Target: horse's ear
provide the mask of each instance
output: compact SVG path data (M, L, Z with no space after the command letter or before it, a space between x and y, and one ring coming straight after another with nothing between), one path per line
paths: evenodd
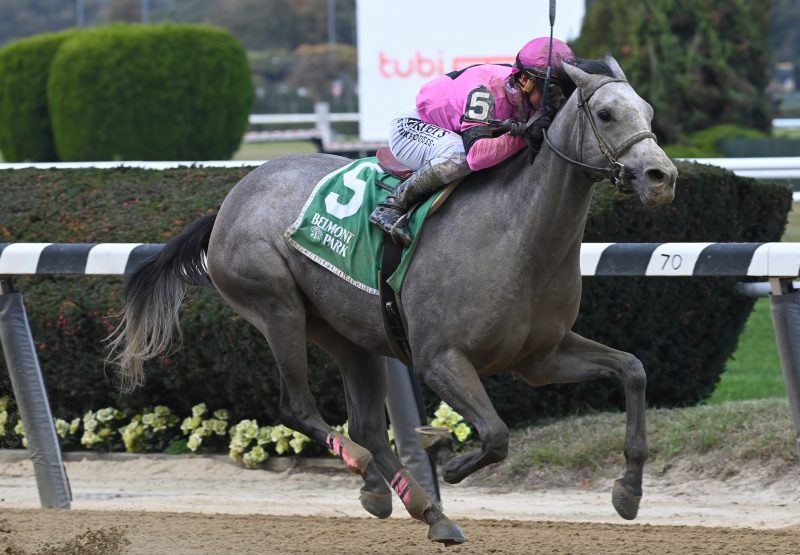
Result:
M624 73L616 59L610 54L606 54L604 58L604 62L609 66L616 77L621 78L627 80L627 79Z
M577 86L582 89L586 88L590 83L592 79L591 75L585 72L576 66L564 61L562 64L562 68Z

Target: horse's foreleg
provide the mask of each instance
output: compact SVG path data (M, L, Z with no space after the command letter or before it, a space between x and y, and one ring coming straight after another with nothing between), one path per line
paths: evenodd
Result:
M443 479L449 483L457 483L480 468L505 459L508 449L508 429L497 413L477 373L472 365L460 352L451 351L443 355L427 360L421 357L425 381L437 394L443 400L475 427L481 440L481 448L452 458L443 467Z
M626 399L626 428L624 444L624 452L626 459L626 470L624 476L615 482L612 497L613 506L623 518L630 520L636 517L642 493L642 481L643 467L648 454L646 434L645 400L646 374L640 361L631 354L613 349L571 332L564 339L556 351L542 364L526 369L517 370L521 376L534 385L542 385L548 383L575 383L601 378L618 378L623 385Z

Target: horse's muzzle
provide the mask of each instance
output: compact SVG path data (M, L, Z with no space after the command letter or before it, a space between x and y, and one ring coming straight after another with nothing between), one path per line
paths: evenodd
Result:
M675 185L678 173L676 167L670 163L669 166L664 165L660 166L653 166L644 170L640 179L642 186L639 191L641 200L643 204L649 207L658 206L671 203L674 199L675 195Z

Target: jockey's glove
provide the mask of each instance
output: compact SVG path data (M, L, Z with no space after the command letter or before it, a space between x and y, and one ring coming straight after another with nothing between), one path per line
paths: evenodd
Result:
M527 131L527 138L532 142L540 145L543 140L543 130L547 129L552 122L550 116L542 116L532 123L530 127Z
M562 106L565 101L565 98L562 89L558 84L551 83L547 95L547 101L545 104L552 113L553 114Z
M528 163L531 164L534 162L536 156L541 148L544 138L544 130L548 128L551 123L551 117L544 115L533 122L524 135L525 140L529 148L528 153Z
M502 127L508 131L510 135L515 136L523 136L526 131L527 122L521 122L511 119L507 119L502 122Z

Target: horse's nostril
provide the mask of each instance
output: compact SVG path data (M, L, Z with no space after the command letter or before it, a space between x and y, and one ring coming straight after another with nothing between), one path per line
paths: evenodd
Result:
M667 184L667 174L661 170L656 168L652 168L645 171L645 176L648 181L653 185L663 185Z

